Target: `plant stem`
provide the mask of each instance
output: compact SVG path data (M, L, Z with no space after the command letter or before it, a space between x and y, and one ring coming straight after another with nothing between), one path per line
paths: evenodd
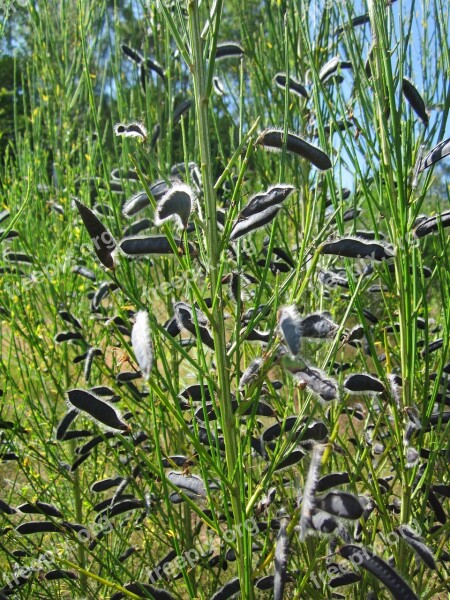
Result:
M208 266L207 264L213 302L212 311L212 328L215 351L215 360L219 382L221 423L224 437L227 472L231 492L230 497L236 531L244 533L243 523L244 517L241 495L244 483L240 476L242 472L238 468L238 446L237 442L239 433L233 412L230 389L229 367L226 351L226 341L223 314L223 301L220 281L218 277L217 268L220 262L220 257L216 213L216 195L213 178L209 139L209 97L206 78L201 34L199 8L197 0L191 0L188 5L190 37L192 57L192 70L194 81L194 91L205 207ZM245 551L246 545L244 535L236 535L237 562L242 596L249 600L253 599L253 590L248 577L252 566L247 563Z

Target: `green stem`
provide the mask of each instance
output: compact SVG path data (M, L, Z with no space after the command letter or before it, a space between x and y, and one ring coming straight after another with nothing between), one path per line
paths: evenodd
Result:
M209 139L209 97L204 63L198 2L193 0L188 3L190 37L192 56L191 70L194 78L194 90L202 177L204 193L208 263L207 267L213 301L212 312L212 328L215 351L215 361L219 383L221 423L224 437L228 482L230 489L230 499L236 528L238 532L246 532L243 526L244 516L241 494L244 483L241 479L241 472L238 468L238 431L235 417L233 413L230 389L229 366L226 351L226 341L223 314L224 310L220 279L218 277L217 267L220 263L220 255L216 213L216 195L213 178ZM249 577L251 568L245 552L246 542L244 535L236 535L238 576L240 580L242 596L249 600L253 599L253 590Z

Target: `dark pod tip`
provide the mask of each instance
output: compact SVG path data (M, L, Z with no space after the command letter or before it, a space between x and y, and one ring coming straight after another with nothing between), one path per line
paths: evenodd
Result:
M115 266L112 254L116 246L115 241L111 234L101 222L95 214L79 200L75 198L75 204L92 241L96 255L102 264L109 269L114 270Z
M320 170L327 170L333 167L330 159L323 151L302 139L297 135L292 133L288 133L285 140L283 131L276 129L265 129L259 136L256 143L268 150L277 151L282 150L285 142L287 151L300 156L308 160Z

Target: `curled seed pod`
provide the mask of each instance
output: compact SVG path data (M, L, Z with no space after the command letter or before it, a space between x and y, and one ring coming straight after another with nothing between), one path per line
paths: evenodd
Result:
M319 444L314 447L303 493L301 511L299 524L300 530L300 541L304 541L306 536L307 531L310 526L313 511L316 507L316 495L317 485L320 477L321 461L325 449L325 445Z
M257 214L272 206L279 205L286 200L291 193L295 190L295 187L287 184L279 184L269 187L266 192L259 193L253 196L242 210L237 220L241 220Z
M338 329L338 325L321 313L308 315L300 321L300 332L302 337L317 339L331 338Z
M116 246L115 240L111 234L92 211L77 199L75 199L75 204L92 241L94 246L94 250L101 263L107 268L113 270L115 266L112 253Z
M221 60L227 58L236 57L241 58L245 55L244 50L240 44L233 42L226 42L218 44L217 43L215 60Z
M349 483L350 481L350 477L348 472L343 472L339 473L334 473L321 477L317 485L317 492L321 492L325 491L330 488Z
M240 590L240 585L239 578L235 578L230 580L215 593L212 595L210 600L228 600L236 595Z
M90 378L91 369L94 357L97 356L101 356L103 353L101 349L92 347L88 350L86 357L86 360L84 368L84 377L86 382L88 382Z
M166 79L163 67L156 62L155 60L148 58L145 61L145 65L148 70L155 73L161 78L164 83ZM142 71L144 71L144 64L142 67ZM145 91L145 84L144 87L144 93Z
M135 194L130 198L126 201L122 209L123 215L128 218L134 215L140 211L144 208L150 205L150 200L147 193L144 191L140 191Z
M406 525L400 525L397 530L405 542L411 546L415 550L418 555L429 568L435 571L437 567L436 563L435 558L432 552L424 543L422 538L418 535Z
M385 245L379 242L374 242L370 243L356 238L346 237L335 241L325 242L320 249L320 254L332 255L351 258L367 258L373 260L380 261L392 258L394 255L393 251Z
M359 582L362 578L360 574L351 572L336 577L332 577L329 582L328 585L332 588L353 584Z
M63 531L61 526L51 521L29 521L21 524L15 528L16 532L22 535L29 535L37 533L60 533Z
M106 514L110 518L145 507L145 503L141 500L133 498L131 499L123 500L120 502L118 502L111 507L100 513L96 516L95 521L99 523Z
M84 341L84 339L81 333L77 332L73 332L67 331L69 332L60 332L56 334L54 340L56 343L60 343L72 341Z
M424 158L421 163L420 172L421 172L428 168L443 158L450 154L450 138L441 142L434 147Z
M241 237L249 233L262 227L270 222L274 219L281 207L280 205L273 205L266 209L243 220L238 218L233 224L230 236L230 241L235 241Z
M352 69L352 63L346 61L342 61L339 57L335 56L323 66L319 72L319 81L324 82L338 73L339 69Z
M421 221L418 226L414 230L414 235L418 238L423 237L431 233L438 231L440 227L444 228L450 226L450 211L447 210L433 217L428 218Z
M74 326L78 329L81 329L82 327L78 319L73 316L72 314L65 310L59 310L58 313L62 319L68 323L72 324Z
M332 164L330 159L323 151L307 142L298 136L292 133L288 133L286 141L286 150L294 154L296 154L308 160L320 170L327 170L331 168ZM262 146L267 150L278 151L282 150L284 143L284 131L276 129L265 129L259 136L256 143Z
M179 302L174 304L175 317L178 325L181 330L186 330L197 338L197 330L200 337L201 341L214 351L214 341L207 327L207 320L204 314L200 310L195 309L198 328L196 327L193 310L190 306L183 302Z
M153 364L153 346L150 334L149 317L147 311L141 310L137 312L131 334L131 341L133 350L137 361L144 377L145 377L148 381Z
M310 519L310 526L316 531L328 535L333 533L339 526L337 520L330 514L320 510L314 509L311 514Z
M316 498L318 507L324 511L337 517L349 519L359 519L363 514L363 507L359 499L355 496L349 493L343 492L331 492L322 498Z
M139 122L132 122L128 124L120 123L115 124L113 129L115 136L133 137L137 137L142 141L146 141L148 135L147 130L143 124Z
M30 503L25 503L17 507L17 510L23 513L30 514L41 514L52 517L59 518L63 518L61 511L53 505L43 502L38 501L34 504Z
M426 128L429 121L429 116L426 110L425 104L421 96L416 88L412 83L412 82L405 78L403 78L402 83L402 90L405 97L408 101L416 114L422 121Z
M187 99L187 100L182 101L175 109L173 113L173 126L175 126L187 112L188 112L192 105L192 101L191 99Z
M280 527L275 548L274 565L274 600L283 600L283 597L286 580L289 548L289 537L287 531L287 526L288 518L281 518L280 523Z
M179 224L181 228L186 229L190 216L195 205L195 196L192 188L184 184L176 184L170 188L160 201L156 209L155 220L155 225L160 225L169 219L175 219Z
M300 343L302 335L301 322L302 322L296 306L295 305L291 305L282 308L279 312L278 319L278 327L292 355L295 356L300 352Z
M360 566L370 572L381 581L390 592L395 600L419 600L417 596L395 570L379 557L373 554L369 549L351 544L341 547L339 553L342 557L350 561L352 564Z
M74 389L67 392L69 406L74 408L87 414L94 422L98 422L110 429L121 431L128 431L129 427L120 417L120 413L112 406L103 400L91 393L87 391L79 389Z
M274 78L276 85L282 89L288 88L289 91L297 95L308 99L309 97L308 93L305 87L298 81L292 77L287 77L286 73L277 73Z
M249 366L245 371L242 376L239 383L239 389L242 390L246 386L250 385L256 381L261 370L263 363L263 358L256 358L251 362Z
M363 393L381 393L385 391L384 384L378 379L371 375L367 374L352 374L344 381L344 386L348 391L356 393L360 392Z
M214 76L213 79L213 89L215 93L219 96L222 96L225 92L224 86L223 85L220 79L216 76Z
M57 427L56 432L56 439L60 441L64 439L67 432L68 428L75 419L79 413L74 409L70 409L66 414L60 422Z

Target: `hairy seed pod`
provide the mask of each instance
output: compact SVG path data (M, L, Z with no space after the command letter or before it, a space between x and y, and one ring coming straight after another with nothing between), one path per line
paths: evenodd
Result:
M175 126L187 112L188 112L192 105L192 99L188 99L183 101L174 109L173 116L173 126Z
M69 406L74 408L87 414L92 421L98 422L110 429L121 431L128 431L129 427L120 417L120 413L112 406L91 393L87 391L79 389L74 389L67 392Z
M216 61L219 60L236 57L241 58L245 55L244 50L240 44L233 42L226 42L224 43L217 44L216 51L216 55L215 57Z
M133 137L137 137L142 141L146 141L148 134L146 129L143 123L137 122L133 122L126 124L122 123L118 123L114 125L113 131L116 136Z
M332 164L330 159L323 151L309 143L293 133L288 133L286 141L286 150L294 154L296 154L308 160L320 170L327 170L331 168ZM284 132L277 129L265 129L259 136L256 143L268 150L281 151L284 144Z
M280 310L278 320L278 327L292 355L295 356L300 352L300 343L302 335L301 323L301 319L296 306L294 305L284 307Z
M390 592L395 600L419 600L417 596L395 570L379 557L373 554L369 549L351 544L341 547L339 553L342 557L370 572L381 581Z
M402 83L402 90L405 97L407 99L414 111L419 117L422 121L426 128L429 121L429 116L426 110L425 104L421 96L418 91L412 83L412 82L405 78L403 78Z
M181 228L186 229L190 216L195 205L195 196L193 190L188 186L184 184L175 184L163 197L157 205L155 216L155 224L160 225L169 219L174 219L179 224Z
M210 600L228 600L235 596L240 590L240 583L239 578L235 578L230 580L215 593L211 596Z
M151 370L153 365L153 347L150 334L149 316L147 311L141 310L136 313L135 320L131 334L131 342L134 353L142 373L145 379L149 379Z
M435 146L422 160L420 168L420 172L421 172L428 168L443 158L450 154L450 137Z
M378 261L386 260L393 257L394 255L393 251L383 244L375 242L370 243L356 238L347 237L334 241L325 242L320 249L320 254L329 254L337 256L352 258L366 258Z
M60 533L63 531L61 526L51 521L31 521L29 522L23 523L15 528L16 532L22 535L29 535L37 533Z
M352 374L344 381L344 386L348 391L356 393L360 392L363 393L381 393L385 391L385 387L383 383L378 379L371 375L367 374Z
M308 99L309 95L305 87L298 81L291 76L287 77L286 73L277 73L274 78L276 85L282 89L287 89L291 92L297 95Z
M233 224L230 236L230 241L235 241L241 237L255 230L259 229L273 220L281 208L281 205L273 205L258 213L244 219L237 219Z
M113 270L115 266L112 253L116 246L115 241L111 234L92 211L77 199L74 199L76 206L86 228L93 243L95 253L102 264L107 268Z

